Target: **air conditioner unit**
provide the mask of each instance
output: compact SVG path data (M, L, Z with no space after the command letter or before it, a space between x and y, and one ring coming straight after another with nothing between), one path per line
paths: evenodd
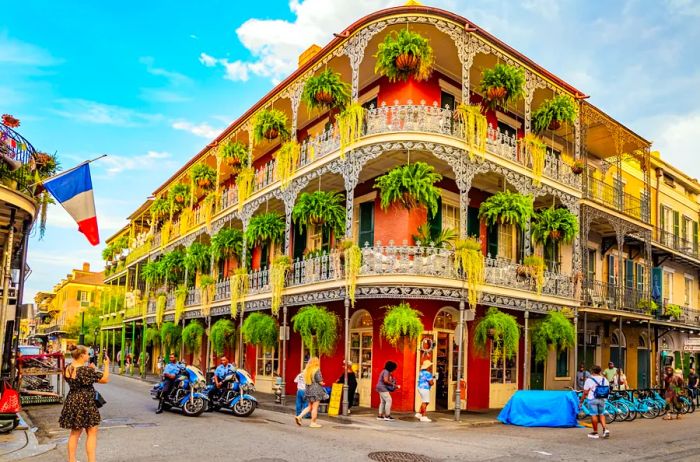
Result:
M589 337L589 340L588 345L600 345L600 338L599 336L595 334L591 334Z

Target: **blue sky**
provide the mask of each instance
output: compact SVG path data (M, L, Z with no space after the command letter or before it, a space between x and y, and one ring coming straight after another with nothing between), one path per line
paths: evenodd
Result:
M0 113L11 113L23 121L19 131L41 150L58 153L64 168L104 153L110 157L93 164L93 181L102 239L108 237L126 222L125 218L166 178L295 67L298 54L313 43L323 44L365 13L404 2L379 0L306 0L251 2L236 1L168 2L55 2L37 0L4 4L0 24ZM694 138L700 133L700 54L695 46L700 40L700 0L594 1L523 0L519 2L491 0L435 0L426 4L454 11L468 18L588 94L592 102L656 144L663 156L695 177L700 175ZM28 260L33 271L27 285L27 301L37 290L46 290L85 260L101 268L100 247L92 248L63 210L53 206L45 239L32 238Z

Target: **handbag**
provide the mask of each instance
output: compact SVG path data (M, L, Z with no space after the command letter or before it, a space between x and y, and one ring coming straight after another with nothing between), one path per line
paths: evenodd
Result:
M100 391L95 391L95 396L94 398L96 407L99 409L100 408L106 404L106 400L104 398L99 392Z

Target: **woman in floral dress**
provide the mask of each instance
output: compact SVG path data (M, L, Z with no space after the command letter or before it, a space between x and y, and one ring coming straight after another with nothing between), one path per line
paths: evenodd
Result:
M304 372L305 387L305 398L309 404L301 412L295 419L297 425L301 426L301 419L311 411L311 421L310 428L319 428L322 426L317 423L317 415L320 402L329 397L324 388L323 378L320 371L320 362L318 357L311 357L308 362Z
M105 356L103 360L104 366L104 373L96 370L89 362L89 350L83 346L70 345L69 350L73 359L72 363L67 366L64 373L64 377L70 388L65 400L59 420L60 427L71 430L68 442L68 462L76 462L76 456L78 441L84 429L86 436L86 449L88 462L96 462L97 429L101 419L95 400L96 394L93 383L107 383L109 375L109 359Z

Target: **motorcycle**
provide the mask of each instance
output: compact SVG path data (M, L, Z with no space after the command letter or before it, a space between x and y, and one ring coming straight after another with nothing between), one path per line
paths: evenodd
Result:
M188 366L180 362L175 381L169 393L165 398L163 405L164 410L168 410L172 408L180 408L186 416L195 417L200 415L206 410L208 399L205 391L206 381L200 369L194 366ZM161 382L152 388L150 394L153 399L159 400L165 382Z
M213 382L206 387L205 393L209 401L211 410L215 411L224 408L229 408L235 416L242 417L247 417L251 415L257 406L257 399L250 394L255 391L253 380L249 373L243 369L238 368L229 372L222 381L221 388L217 390Z

